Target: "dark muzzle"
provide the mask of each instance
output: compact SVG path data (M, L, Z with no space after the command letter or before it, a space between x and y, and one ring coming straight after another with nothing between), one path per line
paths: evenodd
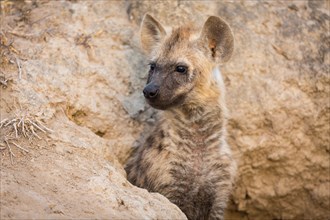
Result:
M153 83L150 83L144 88L143 93L146 99L154 99L158 96L159 92L159 86Z

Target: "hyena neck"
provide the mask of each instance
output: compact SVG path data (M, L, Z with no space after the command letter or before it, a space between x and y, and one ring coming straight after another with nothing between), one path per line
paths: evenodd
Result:
M224 83L220 72L217 67L212 70L212 77L209 85L205 86L196 90L193 95L191 99L186 100L186 102L179 106L170 109L163 112L163 120L169 121L169 124L180 125L182 126L177 126L178 130L183 126L190 128L194 128L198 130L203 132L214 133L219 133L224 134L225 127L227 115L227 110L225 104L225 98Z
M225 119L227 114L227 110L225 104L225 95L224 82L220 71L217 66L213 68L211 73L205 74L209 76L208 78L203 80L202 84L197 86L190 96L183 105L177 107L177 111L181 111L184 116L192 122L203 121L207 115L211 115L218 118L221 118L221 122Z

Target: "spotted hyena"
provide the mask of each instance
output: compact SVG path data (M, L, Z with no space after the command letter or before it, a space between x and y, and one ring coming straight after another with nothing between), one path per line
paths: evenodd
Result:
M226 141L226 117L227 111L224 98L225 92L222 77L217 65L229 60L233 52L234 44L233 34L227 23L217 16L210 16L201 28L188 25L174 29L168 35L162 25L151 16L146 13L141 26L141 38L142 48L149 54L150 68L147 83L143 91L146 100L153 107L159 110L160 118L153 131L142 146L138 147L133 153L126 166L129 181L137 186L145 188L152 192L158 192L165 196L182 210L189 219L223 219L224 211L231 189L236 166L229 147Z

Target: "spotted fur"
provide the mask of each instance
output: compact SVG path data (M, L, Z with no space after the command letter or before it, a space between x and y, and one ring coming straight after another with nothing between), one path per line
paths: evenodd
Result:
M129 181L137 186L145 188L152 192L158 192L165 196L182 210L189 219L222 219L228 197L230 193L236 168L235 162L232 157L230 149L226 142L226 123L227 111L224 97L225 93L223 80L216 64L229 60L233 50L233 37L229 26L220 18L212 16L208 19L201 30L190 25L174 29L171 34L167 35L164 28L150 15L146 15L141 25L141 36L142 48L149 54L149 58L153 66L149 72L147 84L154 83L160 88L157 98L147 101L151 106L165 111L159 111L159 121L143 145L135 149L126 166ZM184 74L176 72L176 66L186 66L187 70Z

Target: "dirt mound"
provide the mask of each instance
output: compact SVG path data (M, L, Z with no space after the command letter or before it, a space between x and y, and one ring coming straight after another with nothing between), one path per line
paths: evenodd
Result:
M178 25L191 20L202 21L208 15L213 14L223 17L231 26L235 35L236 49L233 58L222 70L227 88L227 101L230 112L228 139L239 165L236 187L227 214L227 219L327 219L330 215L330 148L329 143L330 109L329 1L257 2L236 2L162 1L156 4L148 1L10 1L1 1L0 56L1 115L0 120L1 185L0 218L63 218L184 219L184 214L164 197L133 186L126 181L122 166L132 149L138 145L155 121L155 111L145 104L141 91L146 80L147 64L139 48L138 30L143 14L148 12L168 26Z

